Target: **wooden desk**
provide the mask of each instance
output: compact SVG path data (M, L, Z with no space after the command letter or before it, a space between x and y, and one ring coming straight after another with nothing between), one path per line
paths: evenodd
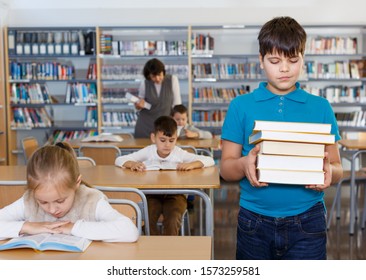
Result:
M115 243L93 242L85 252L81 253L77 253L54 251L35 252L33 249L20 249L0 251L0 260L211 260L211 237L205 236L141 236L136 243Z
M140 149L145 147L151 144L151 140L148 138L137 138L133 139L125 139L121 142L81 142L81 139L76 139L69 142L74 149L78 149L82 144L88 144L96 145L101 144L105 145L108 144L116 146L121 149ZM196 148L207 149L215 149L219 148L220 142L216 137L211 139L178 139L177 145L182 146L190 145Z
M200 196L205 204L206 226L206 235L213 236L213 214L212 203L209 197L204 191L204 189L211 189L220 187L219 171L217 166L187 171L157 171L135 172L114 166L108 166L99 165L95 166L79 168L83 179L87 182L97 187L100 186L110 187L111 189L119 187L131 187L140 189L147 194L190 194ZM26 166L0 166L0 185L9 185L10 182L13 185L25 185L26 175Z
M356 188L356 161L359 156L366 152L366 140L342 139L337 142L341 145L344 150L345 154L342 156L350 161L351 174L350 179L350 219L349 234L353 235L355 226L356 218L356 195L357 197Z

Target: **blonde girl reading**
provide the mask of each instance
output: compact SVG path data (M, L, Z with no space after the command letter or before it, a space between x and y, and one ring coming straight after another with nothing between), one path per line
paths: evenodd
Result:
M76 157L70 145L62 142L55 145L49 145L39 148L32 156L27 165L27 188L23 196L18 200L0 210L0 239L13 238L25 234L54 233L68 234L93 240L100 240L108 242L135 242L138 238L138 230L131 220L111 207L103 193L98 190L89 187L86 183L82 181Z

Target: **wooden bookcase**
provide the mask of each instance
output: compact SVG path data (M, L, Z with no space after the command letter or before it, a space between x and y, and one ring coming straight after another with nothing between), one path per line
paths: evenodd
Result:
M96 75L91 75L89 71L96 72L95 28L89 27L69 27L43 28L5 28L5 59L7 115L8 164L25 164L21 148L21 140L27 136L33 136L37 138L39 143L43 144L53 137L57 131L82 135L87 135L98 130L98 120L97 116L98 98Z
M188 30L186 26L166 27L142 27L102 27L98 28L99 47L98 56L98 63L101 73L99 80L99 90L101 98L101 131L118 133L125 132L133 133L137 115L134 106L126 97L127 92L137 96L140 84L144 79L142 72L144 64L150 59L157 58L165 64L167 73L176 75L179 79L182 98L184 102L188 105L188 78L189 74L188 59L189 58L187 46Z
M5 81L5 75L4 71L0 71L0 165L6 165L7 163L7 154L8 150L7 145L7 137L6 130L7 132L6 119L6 114ZM3 34L1 31L0 36L0 53L4 53L4 47ZM4 61L4 57L0 55L0 65L1 69L5 69Z

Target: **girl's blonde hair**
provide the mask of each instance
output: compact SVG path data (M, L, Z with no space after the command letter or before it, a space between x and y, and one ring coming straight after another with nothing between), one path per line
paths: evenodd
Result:
M29 160L27 166L27 188L34 191L39 187L45 184L51 184L57 187L75 188L80 175L79 167L75 152L69 144L65 142L60 142L53 145L47 145L40 148L35 151Z

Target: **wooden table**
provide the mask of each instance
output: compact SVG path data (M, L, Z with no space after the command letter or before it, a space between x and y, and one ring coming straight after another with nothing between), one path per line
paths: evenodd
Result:
M366 140L342 139L337 142L342 146L344 151L343 158L350 160L351 177L350 178L350 219L349 234L353 235L355 226L356 218L356 194L357 196L356 189L356 162L358 157L364 153L366 153Z
M209 197L204 191L206 189L212 189L220 187L219 171L217 166L187 171L164 170L160 171L135 172L114 166L108 166L99 165L95 166L80 168L83 180L97 187L99 186L110 187L111 189L121 187L131 187L140 189L146 194L190 194L199 196L203 201L205 205L205 213L206 217L205 222L206 235L213 236L213 210L212 203ZM17 185L26 185L26 166L0 166L0 186Z
M121 142L81 142L81 139L70 140L69 142L74 149L78 149L82 144L93 144L97 145L102 143L103 145L108 144L116 146L121 149L140 149L152 144L150 138L135 138L133 139L125 139ZM182 146L190 145L196 148L205 149L215 149L219 148L220 142L216 137L211 139L178 139L177 145Z
M212 239L208 236L140 236L139 240L135 243L119 243L93 242L84 253L77 253L54 251L37 252L31 249L20 249L0 251L0 260L211 260L211 245Z

